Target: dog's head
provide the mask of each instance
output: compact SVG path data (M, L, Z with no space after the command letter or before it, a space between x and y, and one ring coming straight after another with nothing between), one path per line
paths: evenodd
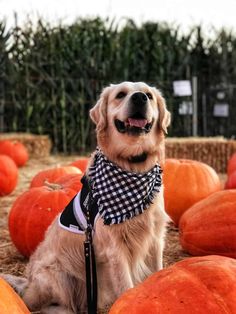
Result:
M90 115L96 126L98 140L98 144L105 153L109 149L109 156L116 154L115 158L119 157L125 159L132 160L132 156L140 156L144 154L150 154L157 150L159 144L167 131L167 128L170 122L170 115L166 108L165 102L159 91L155 88L141 82L136 83L128 82L109 86L104 89L96 105L90 110Z

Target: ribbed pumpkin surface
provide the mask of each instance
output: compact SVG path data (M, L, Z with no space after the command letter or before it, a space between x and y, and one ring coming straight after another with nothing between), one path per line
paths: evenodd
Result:
M236 170L231 173L229 175L225 184L225 189L236 189Z
M70 165L78 168L84 173L86 170L90 159L88 158L82 158L77 160L76 160L71 163Z
M234 153L228 161L227 166L227 171L228 177L232 172L236 171L236 153Z
M83 172L74 166L65 166L63 167L57 167L49 169L43 170L37 173L33 178L30 185L31 189L33 187L39 187L44 185L46 183L44 182L53 183L59 178L68 174L80 174Z
M180 241L183 248L193 255L201 255L214 254L223 255L236 258L236 190L226 190L214 193L207 198L199 202L186 211L181 218L179 226L180 230Z
M17 183L18 177L18 169L14 161L9 157L5 155L0 155L0 196L2 196L10 194L15 188Z
M170 267L156 273L134 288L129 290L125 293L115 302L108 314L189 314L231 314L236 313L236 260L230 258L218 256L201 257L189 258L177 263Z
M4 154L12 158L18 167L21 167L25 165L29 158L29 156L28 152L26 148L22 143L17 141L1 140L0 143L0 154Z
M164 186L164 191L165 207L166 211L177 225L181 216L189 207L213 193L221 189L220 179L214 169L207 165L198 161L183 159L166 159L164 166L163 178Z
M54 219L65 207L81 188L81 175L68 175L57 180L55 180L55 183L50 183L45 186L33 188L19 196L14 203L9 215L9 229L12 241L21 253L26 256L30 256L33 251L35 250L38 245L44 238L45 232Z

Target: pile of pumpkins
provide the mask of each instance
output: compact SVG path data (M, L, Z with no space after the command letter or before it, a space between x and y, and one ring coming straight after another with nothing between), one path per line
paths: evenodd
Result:
M203 163L191 160L182 160L168 159L164 168L165 204L167 212L174 222L179 227L180 235L180 240L182 247L192 255L218 254L231 257L236 258L236 189L222 189L220 180L216 172L209 166Z
M68 165L42 170L32 178L29 189L19 196L14 202L9 214L9 230L12 241L21 254L27 257L31 255L42 240L48 227L59 213L62 211L67 204L77 193L81 188L81 179L89 162L89 158L81 158ZM0 314L31 314L27 308L22 300L14 291L7 282L0 278ZM0 191L2 191L1 197L11 193L14 189L17 183L18 171L15 161L5 154L0 155ZM11 180L12 188L7 189L6 187ZM9 176L15 172L15 176ZM13 179L15 180L13 186ZM3 186L2 190L1 181Z
M180 314L184 313L199 314L220 314L224 313L231 314L236 313L236 193L236 189L223 189L218 176L214 170L206 164L192 160L178 159L166 159L163 172L165 207L167 212L174 223L179 229L180 242L184 250L197 257L187 258L171 266L152 275L142 283L124 293L113 305L109 314L148 314ZM231 166L236 170L236 153L228 162L228 179ZM226 188L230 187L226 184Z
M236 189L225 189L233 186L226 184L224 189L216 172L209 166L198 161L182 159L167 159L163 167L164 196L166 211L174 223L179 228L180 242L184 250L197 257L188 258L154 274L148 278L142 283L124 293L114 304L109 313L114 314L152 314L157 313L164 314L171 313L176 314L185 313L236 313L236 244ZM86 158L77 161L67 166L44 170L37 174L31 181L30 189L18 197L14 203L9 215L9 228L11 237L15 245L22 254L29 257L43 239L46 230L56 216L82 187L80 181L90 159ZM230 159L234 158L234 163L230 160L228 164L228 181L230 177L229 167L236 170L236 154Z
M19 196L14 202L9 214L9 231L12 240L19 252L28 258L33 253L38 245L44 238L45 232L54 219L66 206L70 201L78 192L82 187L81 179L87 166L89 159L85 157L84 159L80 159L68 165L55 167L40 171L32 178L29 189Z
M29 158L28 152L25 146L21 142L17 141L4 140L0 140L0 197L10 194L15 188L17 184L18 178L18 167L21 167L25 165Z

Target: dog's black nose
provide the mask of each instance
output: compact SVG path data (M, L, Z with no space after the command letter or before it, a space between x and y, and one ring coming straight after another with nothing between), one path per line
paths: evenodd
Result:
M134 105L141 106L145 105L147 102L148 98L146 94L141 92L137 92L135 93L131 96L131 100Z

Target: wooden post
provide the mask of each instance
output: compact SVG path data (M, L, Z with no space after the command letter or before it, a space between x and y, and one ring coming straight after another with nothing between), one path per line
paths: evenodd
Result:
M207 94L203 93L202 98L202 112L203 118L202 116L203 126L203 134L201 135L206 136L207 136L207 106L206 95Z
M197 136L198 134L198 105L197 92L198 88L197 83L197 77L195 76L193 77L192 78L192 97L193 107L192 124L192 134L193 136Z

